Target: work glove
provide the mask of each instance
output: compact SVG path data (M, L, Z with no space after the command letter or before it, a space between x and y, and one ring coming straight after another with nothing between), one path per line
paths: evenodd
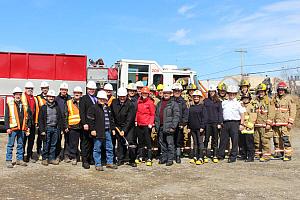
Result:
M96 131L91 131L91 135L95 137L96 137Z

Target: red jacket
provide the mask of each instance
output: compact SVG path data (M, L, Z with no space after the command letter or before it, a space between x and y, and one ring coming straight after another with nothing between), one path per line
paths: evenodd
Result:
M138 125L143 126L153 125L154 124L155 112L155 106L153 101L152 101L149 97L145 99L139 98L137 106L137 110L136 117L135 121L136 121Z

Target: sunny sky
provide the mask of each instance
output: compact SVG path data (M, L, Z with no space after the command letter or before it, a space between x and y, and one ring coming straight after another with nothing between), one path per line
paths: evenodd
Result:
M11 0L0 2L0 21L1 28L0 51L16 51L57 53L84 54L91 58L96 59L102 57L107 65L111 65L120 58L156 60L160 64L175 64L181 67L189 67L198 72L199 79L214 78L226 75L239 73L240 69L235 67L240 65L240 54L234 51L240 48L246 49L245 60L246 65L261 63L275 63L271 64L245 67L246 73L267 70L272 70L284 67L298 67L300 63L300 15L300 0L277 1L273 0L226 0L222 1L210 0L187 1L175 0L163 0L141 1L133 0L119 1L113 0L109 1L49 0L28 0L24 1ZM229 69L230 67L235 69L216 74L206 75L217 71ZM283 61L287 62L277 63Z

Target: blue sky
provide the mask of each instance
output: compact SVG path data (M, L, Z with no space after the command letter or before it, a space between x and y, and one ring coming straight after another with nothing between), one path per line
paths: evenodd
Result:
M79 1L31 0L23 1L11 0L0 2L0 21L1 28L0 51L18 51L60 53L83 54L95 59L102 57L107 65L111 65L120 58L137 59L148 59L155 60L161 64L176 64L181 67L189 67L197 71L200 79L213 78L226 75L240 73L238 68L224 73L202 76L206 74L240 65L240 55L234 51L239 48L245 48L248 52L245 56L245 64L273 62L300 58L300 26L300 1L294 0L279 1L269 0L238 0L226 0L222 1L210 0L187 1L169 0L136 1L132 0L122 1ZM260 66L249 66L244 68L246 72L277 69L281 67L292 67L299 66L299 61ZM268 46L276 43L296 41L280 45Z

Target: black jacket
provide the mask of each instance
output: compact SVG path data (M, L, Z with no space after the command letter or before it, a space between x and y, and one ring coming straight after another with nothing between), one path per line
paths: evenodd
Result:
M66 102L71 99L71 96L67 94L68 95L64 97L59 94L55 99L55 101L56 101L59 108L60 108L61 112L63 115L64 117L64 113L66 106L67 108L67 104Z
M191 105L191 107L189 109L188 126L189 129L194 130L199 130L200 128L204 129L206 125L207 121L207 112L205 107L204 104L198 104L196 105Z
M221 101L214 102L214 101L209 98L207 98L204 100L204 104L206 108L207 114L207 123L211 124L212 123L222 124L223 122L223 112L222 105Z
M99 104L95 104L89 108L87 115L88 124L90 128L90 131L96 131L96 138L103 139L105 139L105 117L104 113L103 106ZM109 116L110 120L110 131L115 129L115 125L114 120L111 114L111 110L110 107L107 106Z
M9 125L10 124L9 119L10 112L8 104L6 104L5 111L5 130L9 129L10 128ZM29 129L32 124L33 119L31 110L28 105L27 111L28 115L28 117L27 124L26 124ZM23 123L24 113L24 107L22 104L22 109L20 110L21 109L16 110L18 111L19 120L21 128L22 127L24 122ZM19 104L15 102L18 108ZM22 103L21 101L18 103Z
M178 125L181 126L185 126L187 124L188 120L188 111L189 113L187 106L187 104L183 97L181 97L181 96L177 98L173 97L176 102L178 103L179 107L180 116L180 120Z
M164 112L163 115L164 122L163 127L163 131L168 133L172 132L171 129L173 129L173 133L174 132L180 120L180 114L179 107L178 103L171 98L168 102L166 108L162 111ZM160 110L162 102L161 100L157 105L156 109L155 118L155 126L156 130L159 130L160 126Z
M135 107L133 103L128 99L125 101L123 105L121 105L119 99L114 99L110 107L111 107L112 115L114 119L116 127L118 127L122 132L122 130L126 133L128 133L129 130L134 127L135 116L136 112L135 111Z
M42 106L39 112L38 122L39 126L40 133L41 132L46 132L47 120L47 104L46 104ZM60 130L58 131L63 131L65 127L64 123L64 119L61 111L59 107L55 101L55 106L57 113L57 123L58 121L57 128Z
M83 96L82 97L80 100L79 110L80 114L81 124L83 125L88 124L87 115L88 110L91 106L95 105L94 104L89 95L88 94Z

